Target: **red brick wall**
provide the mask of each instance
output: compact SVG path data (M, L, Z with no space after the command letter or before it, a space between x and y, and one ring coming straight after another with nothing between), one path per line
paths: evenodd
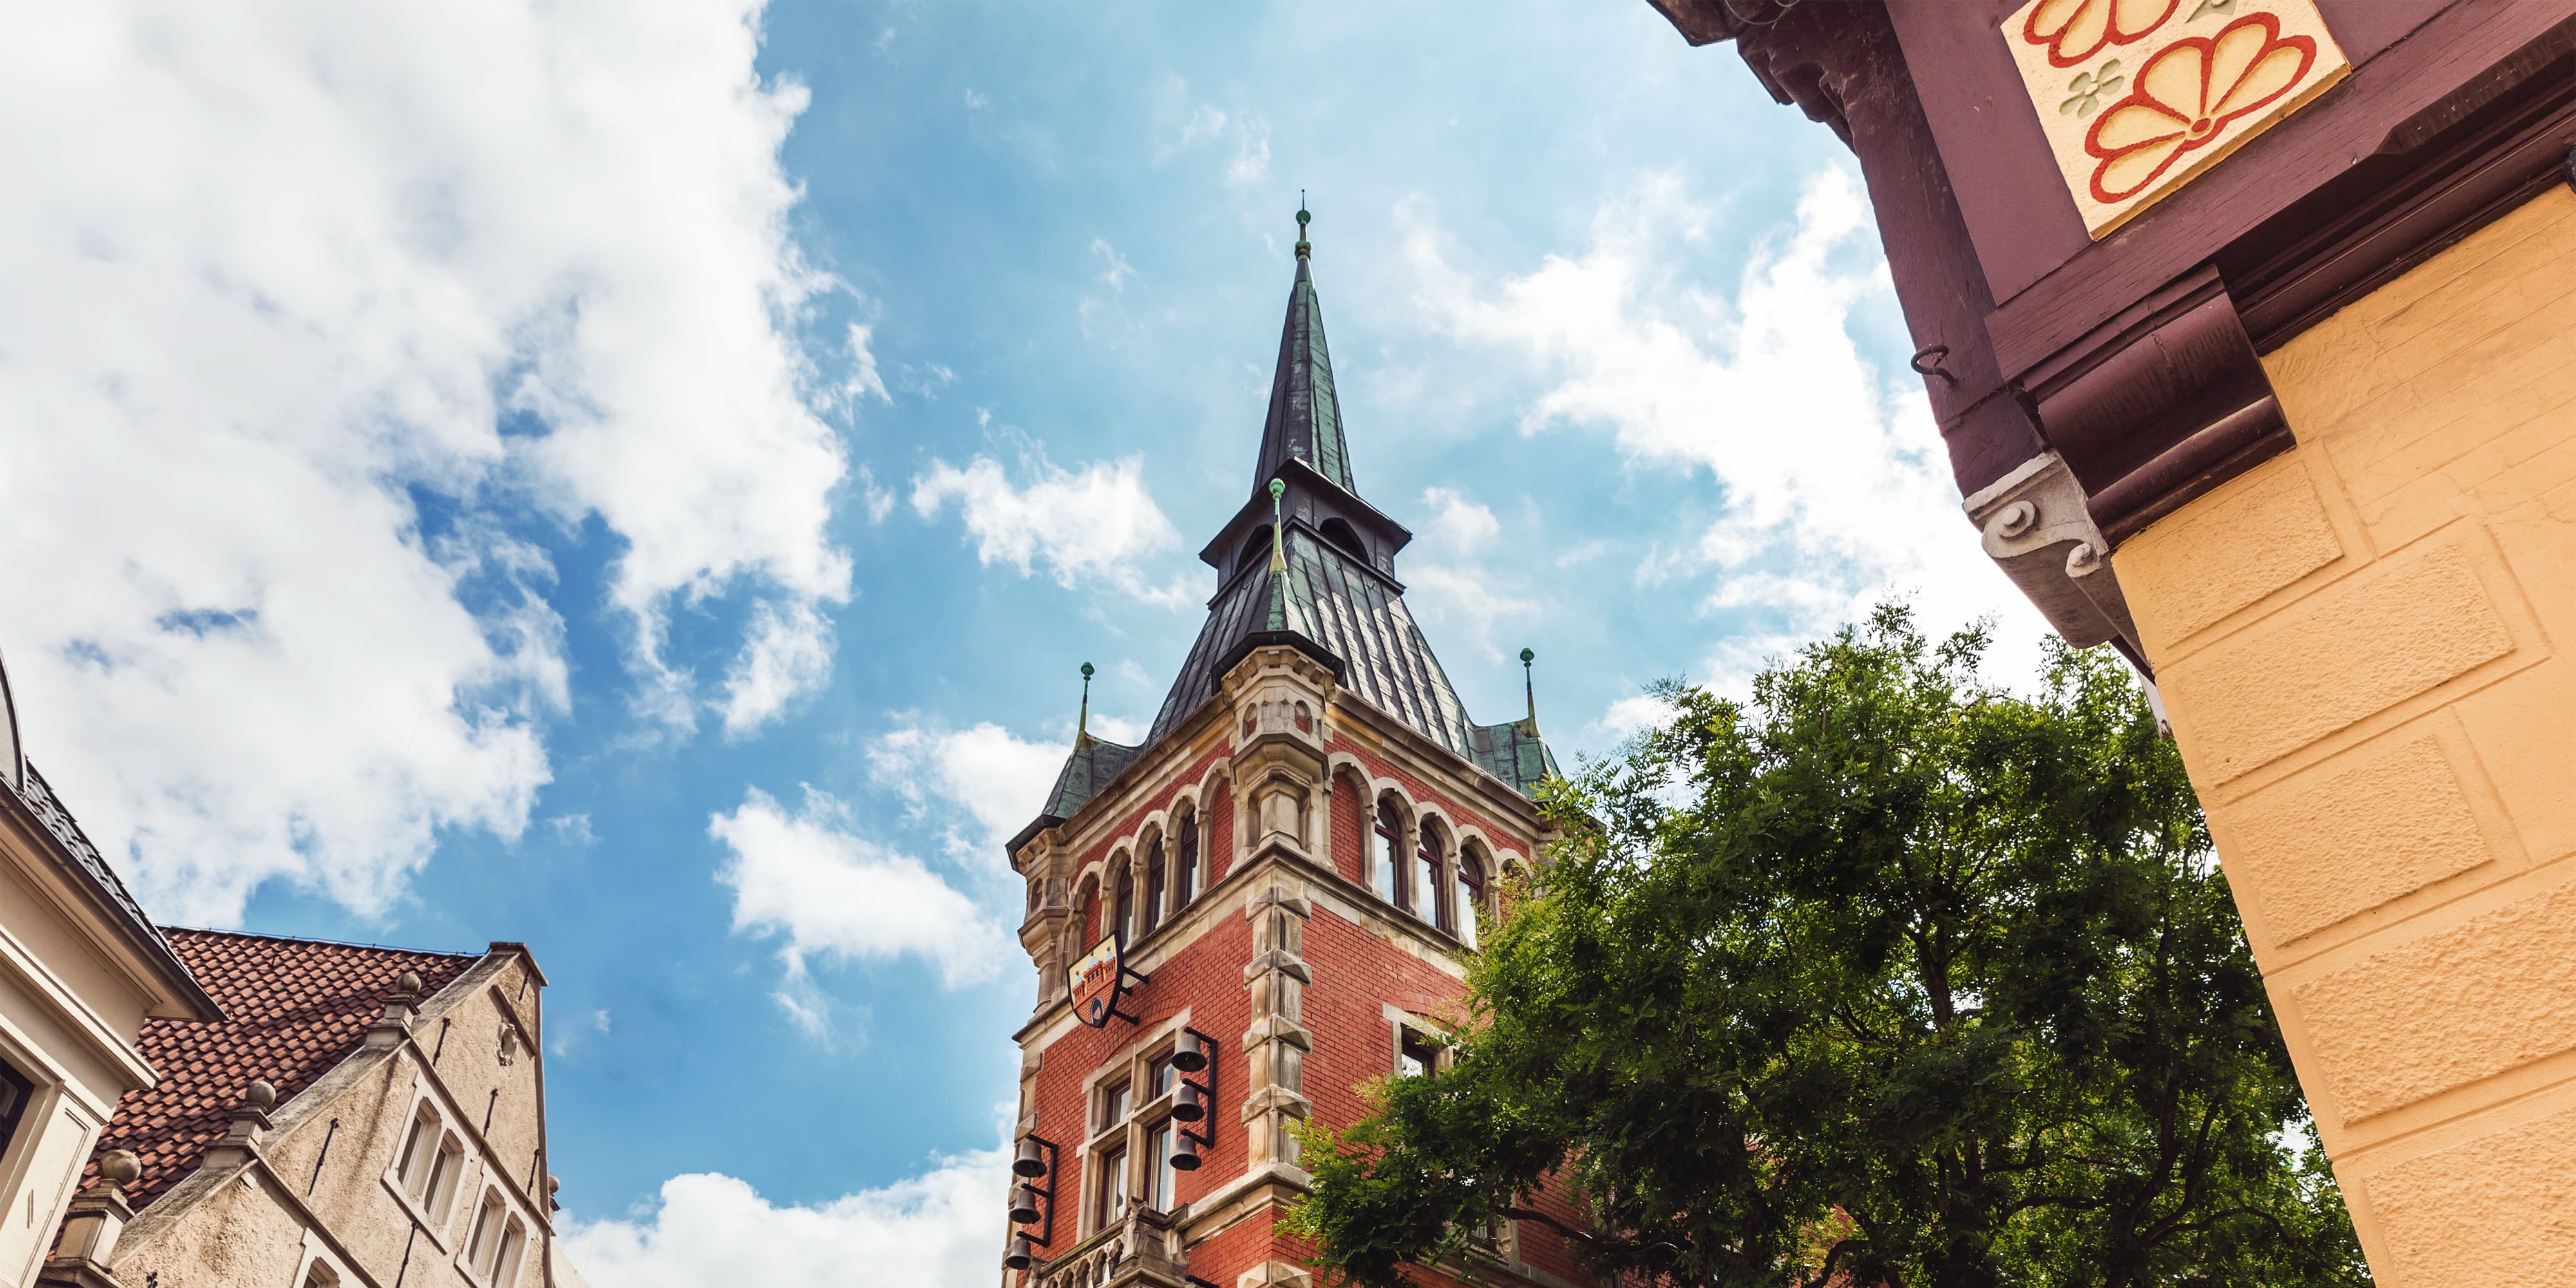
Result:
M1459 829L1470 826L1478 828L1491 844L1509 847L1526 855L1529 846L1517 827L1498 824L1494 819L1436 790L1398 764L1386 759L1355 740L1340 738L1332 741L1331 750L1336 753L1347 753L1361 762L1373 778L1392 779L1416 806L1433 805L1450 822L1453 835ZM1371 798L1365 807L1373 811L1375 801Z
M1087 1080L1186 1006L1194 1027L1218 1040L1218 1080L1211 1118L1216 1142L1203 1151L1204 1167L1179 1178L1179 1198L1193 1202L1244 1171L1248 1136L1237 1109L1248 1092L1240 1035L1249 1025L1249 1001L1241 970L1252 954L1252 933L1235 896L1201 937L1154 966L1151 980L1121 1004L1143 1024L1113 1020L1106 1030L1077 1028L1047 1047L1036 1083L1037 1133L1063 1144L1056 1251L1072 1246L1086 1203L1082 1143L1089 1134ZM1305 1091L1320 1122L1345 1127L1370 1111L1366 1085L1390 1074L1391 1033L1382 1009L1386 1003L1422 1016L1456 1017L1464 987L1456 978L1320 905L1306 928L1303 954L1315 977L1304 998L1303 1020L1315 1043L1305 1062ZM1274 1233L1272 1216L1261 1213L1193 1248L1191 1274L1222 1285L1268 1258L1301 1265L1307 1252ZM1328 862L1341 876L1364 887L1363 860L1374 803L1365 785L1347 772L1335 786L1326 822ZM1455 827L1476 826L1493 843L1526 852L1528 844L1512 830L1432 789L1419 777L1352 743L1336 741L1374 775L1399 782L1417 805L1435 805ZM1211 889L1228 874L1242 846L1230 793L1216 792L1202 802L1202 844L1208 848ZM1223 749L1179 771L1135 808L1131 817L1080 856L1079 871L1136 835L1142 816L1167 807L1179 789L1205 777ZM1526 1222L1518 1232L1523 1256L1533 1264L1570 1279L1578 1272L1560 1237ZM1105 890L1082 911L1086 945L1103 933ZM1541 1207L1577 1224L1569 1204L1551 1195ZM1422 1283L1447 1288L1451 1280L1425 1273Z
M1368 785L1353 774L1345 771L1338 775L1331 799L1328 834L1331 866L1341 875L1356 884L1367 886L1363 863L1368 837L1366 822L1373 803L1369 797Z

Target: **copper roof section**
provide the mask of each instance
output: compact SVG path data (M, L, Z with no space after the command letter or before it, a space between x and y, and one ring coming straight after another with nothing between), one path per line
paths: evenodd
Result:
M168 941L225 1013L218 1022L147 1019L137 1045L162 1081L123 1096L92 1154L119 1148L133 1151L141 1161L141 1176L126 1192L136 1207L147 1205L194 1170L207 1146L222 1136L248 1085L257 1079L271 1082L282 1106L356 1051L403 971L420 975L425 999L464 975L484 954L429 952L219 931L171 928Z

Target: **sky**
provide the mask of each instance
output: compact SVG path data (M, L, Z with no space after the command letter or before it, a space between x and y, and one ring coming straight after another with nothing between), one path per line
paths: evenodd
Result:
M1519 649L1533 647L1539 720L1563 760L1606 753L1655 714L1643 686L1671 675L1721 687L1898 593L1938 629L1993 616L2002 678L2027 674L2040 629L1960 515L1853 162L1828 131L1771 102L1729 48L1692 50L1640 0L1257 4L460 0L434 5L96 3L27 11L0 61L0 554L21 570L0 630L27 751L160 921L452 950L524 940L545 968L549 1124L573 1256L597 1288L660 1288L729 1278L943 1288L994 1283L1015 1030L1036 996L1001 842L1031 818L1069 743L1087 660L1095 730L1131 741L1155 713L1215 584L1194 553L1247 497L1303 199L1358 490L1418 535L1398 561L1418 616L1476 719L1520 713Z

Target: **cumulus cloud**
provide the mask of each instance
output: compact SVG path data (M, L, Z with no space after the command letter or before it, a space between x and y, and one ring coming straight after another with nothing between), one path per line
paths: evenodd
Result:
M764 601L755 611L750 636L727 674L723 721L727 737L741 738L778 717L795 698L824 687L830 680L833 653L832 625L810 601L791 600L783 605Z
M541 721L563 703L562 626L543 554L499 535L503 513L605 531L619 550L610 591L656 703L682 723L695 700L687 664L664 657L662 621L672 599L763 587L782 603L846 598L850 564L824 531L844 452L807 397L821 382L794 338L798 318L825 281L799 258L785 219L796 198L777 151L806 94L755 72L757 4L630 0L361 9L281 5L141 6L103 1L27 10L0 51L0 159L14 179L0 231L0 546L14 567L44 570L44 593L0 599L0 624L33 753L160 916L229 923L259 882L287 878L367 913L384 909L449 828L518 836L549 773Z
M1027 577L1042 564L1057 583L1068 588L1093 579L1151 601L1176 605L1189 597L1186 586L1154 587L1148 583L1139 561L1178 544L1177 532L1146 490L1139 456L1090 464L1072 473L1035 456L1022 464L1029 483L1017 486L999 462L980 454L962 468L937 459L915 481L910 502L923 519L935 519L954 501L982 564L1009 563Z
M572 1258L595 1288L697 1288L708 1283L868 1283L923 1288L990 1288L1002 1238L1001 1201L1009 1183L1006 1154L995 1150L938 1159L919 1175L814 1206L773 1204L740 1179L717 1174L687 1174L667 1180L649 1217L573 1224L563 1241Z
M878 962L913 956L936 966L950 987L991 979L1018 950L1007 932L970 899L919 860L856 833L849 809L825 793L808 788L801 806L791 810L755 787L734 812L711 816L708 832L730 852L716 878L733 892L732 927L738 933L783 939L780 955L789 982L776 999L801 1025L818 1026L823 1011L807 983L807 965L814 959Z
M1422 501L1432 510L1432 521L1408 551L1408 597L1434 622L1457 632L1490 660L1499 660L1506 651L1497 644L1496 625L1500 621L1535 619L1540 610L1537 601L1513 589L1519 578L1512 572L1495 568L1490 559L1501 537L1501 524L1488 507L1453 488L1433 487L1425 490Z
M1919 388L1872 365L1851 332L1858 311L1894 307L1861 192L1845 168L1823 170L1805 185L1793 224L1758 242L1735 281L1713 285L1690 276L1718 212L1670 176L1649 176L1599 207L1582 255L1548 257L1533 271L1484 284L1456 265L1449 239L1418 204L1406 207L1407 255L1421 285L1419 302L1431 324L1472 348L1500 351L1534 364L1547 384L1522 417L1525 433L1563 428L1606 433L1634 467L1702 472L1716 483L1718 515L1685 550L1662 552L1639 571L1644 581L1685 573L1707 577L1704 608L1758 608L1775 633L1755 632L1713 663L1730 670L1860 612L1890 590L1915 590L1932 620L1956 624L1999 609L2012 624L2036 628L2036 619L1969 537L1937 434Z
M1024 741L995 723L985 722L963 730L943 731L907 722L873 742L867 751L874 781L904 797L918 815L939 804L961 808L971 825L946 828L953 848L1001 864L1001 846L1038 815L1069 750L1063 743Z

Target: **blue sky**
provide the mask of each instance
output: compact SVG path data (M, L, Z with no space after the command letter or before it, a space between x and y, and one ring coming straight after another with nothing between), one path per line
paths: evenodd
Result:
M1691 50L1644 4L561 3L487 2L406 12L84 7L0 59L0 138L27 199L0 213L0 541L29 578L0 614L29 749L164 920L438 948L526 940L548 970L550 1128L580 1257L599 1286L701 1283L720 1264L852 1284L990 1283L1001 1115L1034 982L1011 934L1017 896L997 843L1028 818L1071 733L1081 661L1100 666L1093 710L1113 737L1150 720L1214 584L1193 553L1247 495L1303 188L1314 211L1315 264L1360 490L1419 535L1398 569L1452 678L1479 719L1517 714L1519 648L1536 648L1540 719L1562 757L1605 751L1644 717L1640 686L1671 674L1724 685L1899 587L1941 625L1999 612L2019 666L2036 631L1957 513L1852 163L1827 131L1770 102L1730 50Z

